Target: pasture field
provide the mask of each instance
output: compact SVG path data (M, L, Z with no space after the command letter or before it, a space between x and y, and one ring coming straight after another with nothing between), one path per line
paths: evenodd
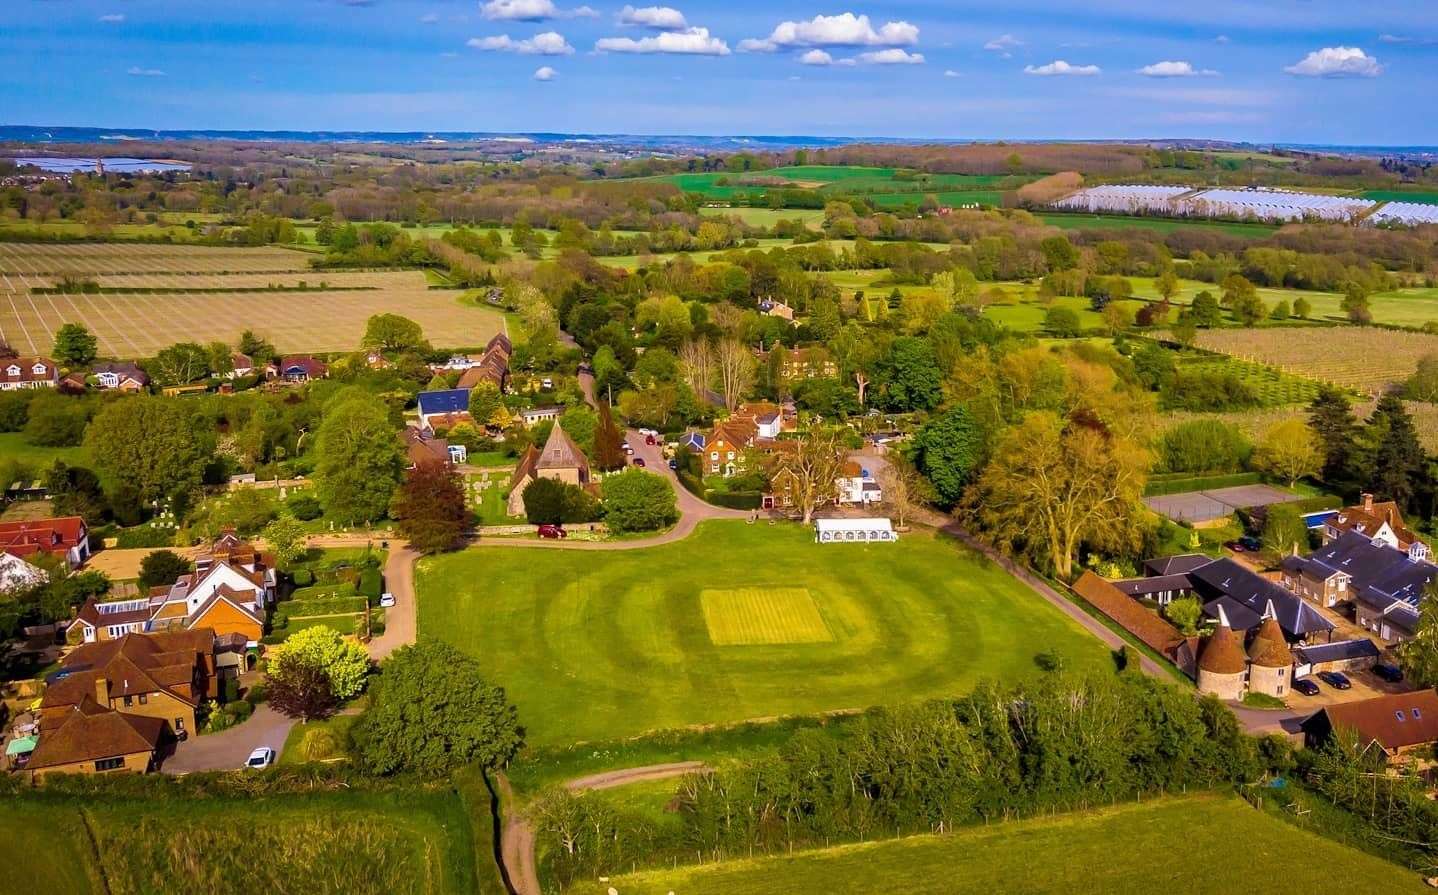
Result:
M1183 220L1153 217L1110 215L1075 214L1047 212L1035 215L1044 223L1065 229L1111 229L1134 228L1153 230L1164 233L1190 228L1218 230L1234 236L1260 238L1270 235L1277 230L1276 226L1264 224L1195 220Z
M495 546L421 559L417 573L419 635L446 641L474 657L517 706L530 744L539 747L630 736L646 731L791 714L807 714L964 693L982 678L1014 679L1038 672L1035 655L1050 650L1076 669L1102 668L1111 661L1100 643L1005 572L948 539L917 531L892 544L815 544L811 529L791 524L751 526L741 521L708 521L681 543L632 550L588 551ZM702 593L714 589L806 589L833 641L768 645L716 646L705 618Z
M699 214L706 217L735 217L747 225L754 227L771 228L780 221L799 221L811 229L818 229L824 220L824 212L817 209L777 209L742 207L703 206L699 210Z
M262 797L258 799L220 798L87 799L83 802L36 798L10 805L0 820L0 852L6 853L13 873L38 873L46 892L126 895L177 890L209 892L223 891L236 879L245 879L256 891L435 895L475 891L475 855L469 820L459 797L450 792L413 790L388 793L358 792ZM93 833L93 845L85 840L86 827ZM255 823L256 811L262 812L265 823Z
M997 207L1002 205L1003 195L1001 191L976 189L960 191L941 190L937 191L887 193L866 194L866 198L870 199L879 209L888 209L911 205L917 206L928 196L933 196L936 202L943 206L958 207L973 205L985 205Z
M482 345L505 325L500 312L461 303L456 292L430 289L422 271L357 272L309 270L305 254L277 248L254 249L110 244L45 245L0 243L0 337L24 354L49 353L56 331L66 322L83 323L97 336L101 355L144 358L177 341L233 343L244 330L252 329L285 352L332 352L358 349L367 319L376 313L397 312L418 322L432 343L450 346ZM156 293L35 294L33 288L49 286L63 274L95 279L104 287L156 289ZM304 292L220 290L256 290L272 284L295 287L303 281L310 289ZM322 282L334 289L318 289Z
M1373 395L1392 384L1405 379L1415 371L1418 360L1426 354L1438 353L1438 335L1361 327L1338 326L1334 327L1274 327L1254 329L1229 328L1200 330L1196 342L1199 347L1275 367L1293 375L1329 383Z
M726 200L744 196L766 196L770 189L805 190L827 195L854 195L872 198L879 207L897 207L908 201L919 202L926 193L937 194L941 203L954 205L974 203L999 204L1002 191L1016 188L1035 178L1025 176L900 173L897 169L882 167L805 165L780 167L761 171L690 173L663 175L649 179L672 184L684 191L699 193L712 200Z
M1252 890L1255 880L1280 877L1296 891L1376 891L1417 894L1428 890L1415 873L1295 826L1232 797L1196 796L1122 805L1114 808L964 829L952 835L922 836L838 847L788 856L743 860L676 870L627 874L606 882L576 884L576 895L602 895L610 885L625 895L765 895L776 892L823 892L829 895L859 895L879 891L923 895L1034 895L1061 891L1070 895L1119 895L1160 892L1170 895L1221 895ZM1175 830L1183 831L1181 853L1173 851ZM1235 843L1242 843L1242 860L1234 860Z

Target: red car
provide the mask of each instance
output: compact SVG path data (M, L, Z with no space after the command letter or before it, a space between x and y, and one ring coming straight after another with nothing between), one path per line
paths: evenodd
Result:
M646 435L645 440L645 445L656 445L658 440L652 435Z
M545 539L562 539L567 537L567 532L561 527L557 525L547 524L538 525L537 533L540 538Z
M635 457L633 460L633 465L637 467L646 467L646 461L641 457Z

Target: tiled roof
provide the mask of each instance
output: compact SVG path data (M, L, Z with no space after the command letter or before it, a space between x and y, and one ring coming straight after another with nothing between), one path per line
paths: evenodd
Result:
M58 377L58 369L52 360L42 357L31 356L29 357L14 357L0 359L0 383L54 382ZM34 371L37 366L44 368L39 374Z
M1244 654L1241 640L1228 625L1220 624L1213 633L1203 640L1198 656L1198 666L1200 670L1218 674L1240 674L1247 670L1247 660Z
M1124 594L1110 583L1091 571L1085 571L1071 589L1151 648L1166 655L1183 639L1181 632L1159 616Z
M563 428L561 421L556 421L542 450L536 464L538 469L566 469L571 468L588 469L588 462L584 453Z
M75 705L61 722L42 734L27 766L32 770L156 750L166 725L164 719L125 714L99 706L91 696L87 702Z
M1348 728L1354 730L1364 743L1376 741L1387 750L1391 751L1438 740L1438 692L1429 689L1331 705L1320 711L1319 715L1326 713L1329 723L1335 728Z
M0 549L22 557L38 552L62 554L79 544L86 531L82 517L70 516L35 520L0 523Z

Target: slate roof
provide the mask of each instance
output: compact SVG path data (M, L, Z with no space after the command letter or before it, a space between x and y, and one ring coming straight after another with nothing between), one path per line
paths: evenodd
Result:
M1144 562L1145 571L1151 576L1185 575L1195 569L1212 562L1213 558L1203 554L1183 554L1172 556L1149 559Z
M1267 580L1231 559L1223 558L1194 569L1189 574L1197 592L1211 600L1227 597L1261 617L1267 613L1270 606L1285 634L1291 639L1301 639L1315 633L1331 631L1335 626L1298 596L1275 582ZM1236 626L1238 622L1230 617Z
M1368 638L1359 638L1350 640L1296 647L1293 651L1300 663L1312 664L1359 659L1377 659L1379 655L1378 647Z
M1119 590L1133 597L1143 597L1168 591L1183 590L1191 590L1193 586L1192 582L1186 574L1167 574L1144 578L1129 579L1112 582Z
M1397 601L1416 607L1421 601L1426 585L1438 575L1438 567L1426 561L1410 559L1407 553L1380 543L1376 544L1366 536L1355 532L1348 532L1305 558L1291 556L1284 564L1284 569L1292 574L1303 573L1323 581L1335 573L1344 573L1352 579L1351 591L1359 601L1382 611Z
M469 389L450 389L449 390L421 392L418 396L418 408L421 415L467 412L469 404Z

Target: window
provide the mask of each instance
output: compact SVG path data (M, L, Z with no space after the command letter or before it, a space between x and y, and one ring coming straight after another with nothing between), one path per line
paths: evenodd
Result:
M1279 684L1276 689L1276 695L1282 696L1284 688L1282 684Z
M177 732L182 732L185 730L184 719L178 717L174 719L174 727Z
M1401 710L1396 710L1394 714L1396 718L1399 722L1403 722L1406 720L1404 712Z
M147 704L148 700L148 694L140 694L138 698L139 704L143 705Z
M123 756L95 760L93 769L97 772L102 772L122 768L124 767L125 761Z
M126 695L123 699L124 706L129 707L134 704L134 698L130 695Z
M1422 716L1419 708L1415 707L1411 709L1412 717L1416 720L1421 720Z

